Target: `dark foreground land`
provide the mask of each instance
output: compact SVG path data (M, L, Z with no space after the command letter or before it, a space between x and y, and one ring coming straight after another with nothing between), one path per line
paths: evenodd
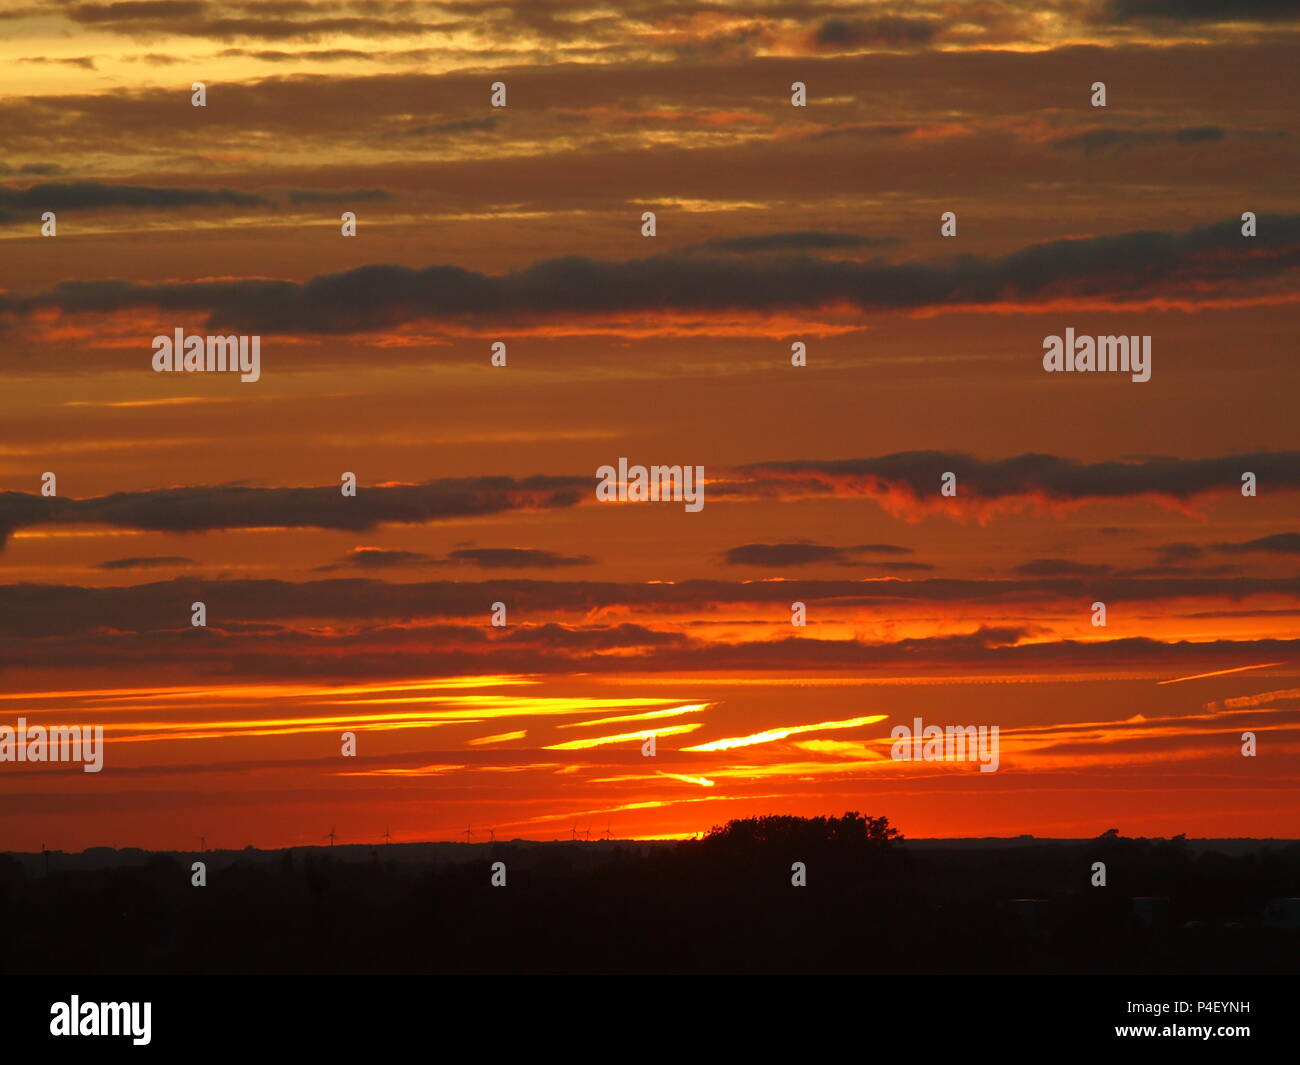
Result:
M766 817L733 823L699 841L654 845L622 842L429 844L195 854L99 851L50 857L0 854L0 898L10 934L0 953L0 973L499 973L632 972L999 973L1030 972L1250 974L1300 972L1300 843L1289 841L1206 841L1125 839L1112 833L1089 841L990 840L901 842L883 819ZM191 886L191 864L206 862L207 886ZM795 861L806 866L807 887L791 885ZM505 863L505 886L492 886L493 862ZM1105 863L1106 887L1092 887L1096 862Z

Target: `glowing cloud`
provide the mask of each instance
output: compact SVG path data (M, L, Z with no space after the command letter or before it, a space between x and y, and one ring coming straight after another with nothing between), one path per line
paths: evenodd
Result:
M527 734L526 730L519 730L517 731L509 732L480 737L467 740L467 745L472 746L477 746L497 743L524 738Z
M703 787L711 787L715 786L715 782L705 777L682 774L672 773L664 771L660 771L658 775L687 783L696 784Z
M651 736L672 735L688 732L702 727L702 723L692 723L628 733L570 741L559 744L547 746L546 750L579 750L637 740L643 741Z
M705 752L725 750L771 742L806 732L851 728L872 724L886 719L887 715L873 715L839 721L825 722L815 724L772 729L746 736L721 739L682 749L686 751Z
M713 704L707 703L686 705L638 714L620 715L585 721L559 724L556 728L573 728L618 723L639 720L648 720L701 712Z

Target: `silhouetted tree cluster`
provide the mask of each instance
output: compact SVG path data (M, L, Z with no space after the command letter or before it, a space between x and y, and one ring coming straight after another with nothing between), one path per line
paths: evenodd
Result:
M703 842L707 848L718 851L766 848L812 848L823 852L829 848L848 850L886 844L904 839L897 830L889 826L887 818L864 817L853 810L839 818L818 816L810 818L785 815L772 815L731 820L724 826L713 826L705 836Z

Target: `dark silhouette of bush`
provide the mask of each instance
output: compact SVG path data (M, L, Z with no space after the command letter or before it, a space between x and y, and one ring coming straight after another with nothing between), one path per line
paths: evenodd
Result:
M705 849L717 851L738 850L754 851L763 848L793 849L810 848L820 853L832 850L848 853L876 846L886 845L904 839L897 830L889 826L887 818L864 817L853 810L839 818L818 816L810 818L786 815L771 815L732 820L725 825L712 827L702 840Z

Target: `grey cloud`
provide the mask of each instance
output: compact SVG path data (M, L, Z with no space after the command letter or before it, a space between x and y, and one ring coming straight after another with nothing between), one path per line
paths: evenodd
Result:
M595 563L595 559L586 555L568 556L547 550L506 548L464 548L451 551L449 561L470 563L486 569L551 568L590 565Z
M328 190L294 189L287 192L289 201L296 204L343 203L388 200L392 198L389 193L382 189Z
M1232 553L1246 553L1251 552L1300 555L1300 533L1291 532L1272 535L1244 542L1228 543L1216 543L1211 546L1217 550Z
M1002 460L984 460L958 452L914 451L863 459L786 461L749 464L732 471L732 479L708 486L714 496L773 496L846 492L859 495L900 489L918 501L936 497L941 473L954 472L965 496L974 502L1016 498L1053 502L1135 498L1186 500L1202 494L1238 490L1242 471L1249 470L1278 489L1300 490L1300 452L1265 452L1200 459L1153 457L1135 460L1087 463L1048 454L1026 454Z
M445 558L422 553L366 547L354 549L350 554L327 566L318 567L318 571L334 571L351 568L376 569L436 565L469 564L485 569L554 568L595 564L595 560L587 555L567 556L549 550L506 548L465 548L454 550Z
M170 187L164 188L128 185L112 185L95 182L38 183L24 188L0 187L0 216L10 216L20 210L36 211L78 209L139 208L177 208L195 206L263 206L268 202L259 196L228 189Z
M1166 144L1195 144L1222 141L1227 133L1222 127L1206 125L1168 130L1120 129L1104 127L1097 127L1056 139L1051 142L1052 147L1063 149L1080 149L1089 153L1112 149L1117 150Z
M930 44L942 27L938 19L892 16L882 16L869 18L832 17L819 24L813 38L814 45L820 52L849 51L870 47L914 47Z
M179 566L196 565L195 560L186 557L176 556L148 556L146 557L134 557L106 560L98 564L98 568L111 571L139 569L172 566Z
M842 248L875 248L894 247L903 244L902 239L891 237L876 237L842 233L811 231L797 231L718 239L704 242L694 247L718 251L743 253L754 252L814 251Z
M839 547L799 541L773 544L755 543L741 545L728 549L723 556L727 564L778 568L817 564L832 564L844 566L863 565L857 556L870 553L891 554L911 554L911 549L896 545L884 544L862 545L854 547ZM932 569L933 567L918 563L869 563L880 566L903 567L909 569Z
M517 617L551 620L562 614L588 615L597 609L614 607L692 616L725 603L788 610L790 602L825 603L837 610L859 607L896 612L901 606L1050 604L1116 600L1134 603L1213 599L1239 601L1256 595L1300 599L1300 577L1278 578L1172 576L1137 579L1127 575L1104 576L967 580L929 577L903 581L820 580L748 581L687 580L671 584L636 582L554 581L517 577L467 581L387 582L365 576L296 582L277 580L211 580L188 577L127 587L98 588L44 584L0 584L0 633L21 640L109 631L152 633L179 630L182 637L190 637L188 607L195 599L207 602L211 627L302 619L381 623L401 620L482 618L490 602L508 601Z
M592 479L537 476L518 480L507 477L445 479L414 485L366 486L353 498L342 497L338 486L290 488L257 488L238 486L203 486L120 493L82 500L12 492L0 493L0 545L14 529L47 524L98 524L151 531L196 532L218 529L266 527L318 528L364 531L385 523L425 523L457 517L488 515L507 511L568 507L592 495Z
M352 568L367 569L383 569L436 564L440 561L433 556L417 552L366 547L352 549L351 553L331 564L316 568L320 572L334 571Z
M1179 233L1144 231L1036 244L995 260L966 256L939 263L830 260L803 255L737 257L671 253L623 261L604 262L577 255L545 260L496 277L445 264L418 269L397 265L369 265L301 282L253 279L142 284L116 280L66 281L43 293L27 296L0 294L0 314L26 315L51 306L68 313L106 311L145 306L206 313L208 327L255 333L351 334L385 329L417 320L643 311L802 308L848 303L867 313L1068 296L1134 300L1180 286L1204 299L1206 289L1280 276L1300 265L1300 215L1270 216L1256 238L1244 243L1235 219Z
M1051 577L1056 576L1101 576L1110 572L1111 567L1107 565L1096 565L1055 558L1044 558L1032 560L1014 567L1013 572L1031 576Z
M1150 20L1201 22L1292 21L1300 18L1300 6L1293 0L1109 0L1102 9L1102 18L1120 22Z

